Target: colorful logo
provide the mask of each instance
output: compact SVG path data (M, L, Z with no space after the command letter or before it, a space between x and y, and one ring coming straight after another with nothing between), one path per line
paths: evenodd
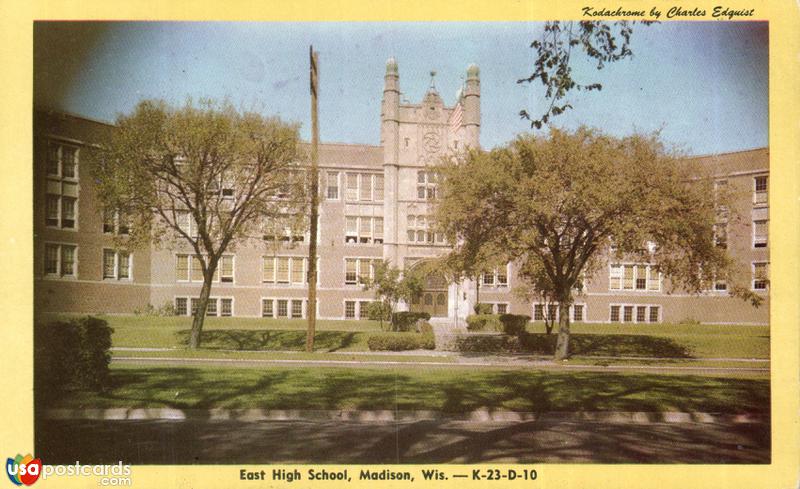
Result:
M30 453L25 456L18 454L14 459L8 458L6 464L6 471L11 482L18 486L23 484L29 486L38 480L42 470L42 461L38 458L34 459Z

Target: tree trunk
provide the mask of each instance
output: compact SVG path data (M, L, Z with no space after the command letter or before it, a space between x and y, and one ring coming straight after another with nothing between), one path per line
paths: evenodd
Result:
M554 358L557 360L562 360L569 357L569 342L570 332L569 309L570 304L569 301L559 301L559 328L555 353Z
M477 275L476 276L476 308L479 303L480 305L480 279L481 275L479 274ZM477 313L477 309L475 312Z
M204 279L200 295L198 302L198 306L194 316L192 326L189 344L189 349L195 349L199 347L201 340L201 334L207 307L209 300L210 293L213 277L214 270L208 270Z

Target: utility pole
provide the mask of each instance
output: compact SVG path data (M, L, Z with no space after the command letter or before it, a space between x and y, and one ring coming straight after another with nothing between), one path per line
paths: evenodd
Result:
M311 198L310 229L308 281L308 304L307 308L308 324L306 343L306 352L313 352L316 322L317 302L316 294L317 290L317 248L319 189L318 151L319 139L318 114L318 56L311 45L309 50L310 62L311 127L312 131L311 152Z

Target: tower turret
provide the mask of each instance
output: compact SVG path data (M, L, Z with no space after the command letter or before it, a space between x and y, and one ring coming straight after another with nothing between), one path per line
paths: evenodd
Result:
M384 178L385 183L384 208L384 258L388 259L398 267L398 206L394 205L398 197L399 141L399 111L400 97L398 64L394 58L390 57L386 63L381 119L381 141L383 152Z
M479 140L480 132L480 72L478 66L471 63L467 69L467 78L463 96L463 104L464 110L463 119L463 123L466 133L466 144L473 147L477 148L481 145Z

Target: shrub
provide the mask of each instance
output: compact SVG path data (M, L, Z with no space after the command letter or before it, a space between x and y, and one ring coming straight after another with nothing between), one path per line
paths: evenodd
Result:
M503 314L499 316L499 320L502 324L503 331L505 334L517 336L521 335L526 332L526 327L531 318L526 315Z
M520 351L520 341L518 337L503 335L461 335L455 341L455 349L460 352L489 353L512 353Z
M375 351L398 351L424 349L435 349L435 342L433 334L413 333L382 333L370 335L367 341L370 350Z
M410 331L412 327L418 320L422 320L426 321L430 320L430 314L423 312L400 311L402 312L397 312L392 315L392 323L394 330L403 332Z
M476 303L474 307L474 311L476 315L488 315L493 314L493 308L491 304L483 303Z
M369 320L378 321L389 321L391 317L391 310L388 305L383 302L379 301L369 302L369 304L367 307L367 316Z
M431 324L429 322L425 321L423 322L419 321L415 324L417 324L417 331L418 333L427 334L433 335L433 328Z
M467 326L467 330L473 332L499 332L503 331L503 324L501 323L498 315L490 314L480 314L476 315L471 315L466 318Z
M136 315L157 316L162 317L174 316L176 313L174 305L171 301L166 301L163 305L158 308L154 307L152 304L148 304L143 310L138 309L134 309L133 313Z
M55 396L67 389L88 389L96 391L104 390L108 386L111 339L113 329L109 327L106 321L95 317L88 316L67 321L57 321L46 323L37 323L34 327L34 384L40 399Z
M686 326L697 327L701 326L701 322L693 318L683 318L678 324L681 326Z

